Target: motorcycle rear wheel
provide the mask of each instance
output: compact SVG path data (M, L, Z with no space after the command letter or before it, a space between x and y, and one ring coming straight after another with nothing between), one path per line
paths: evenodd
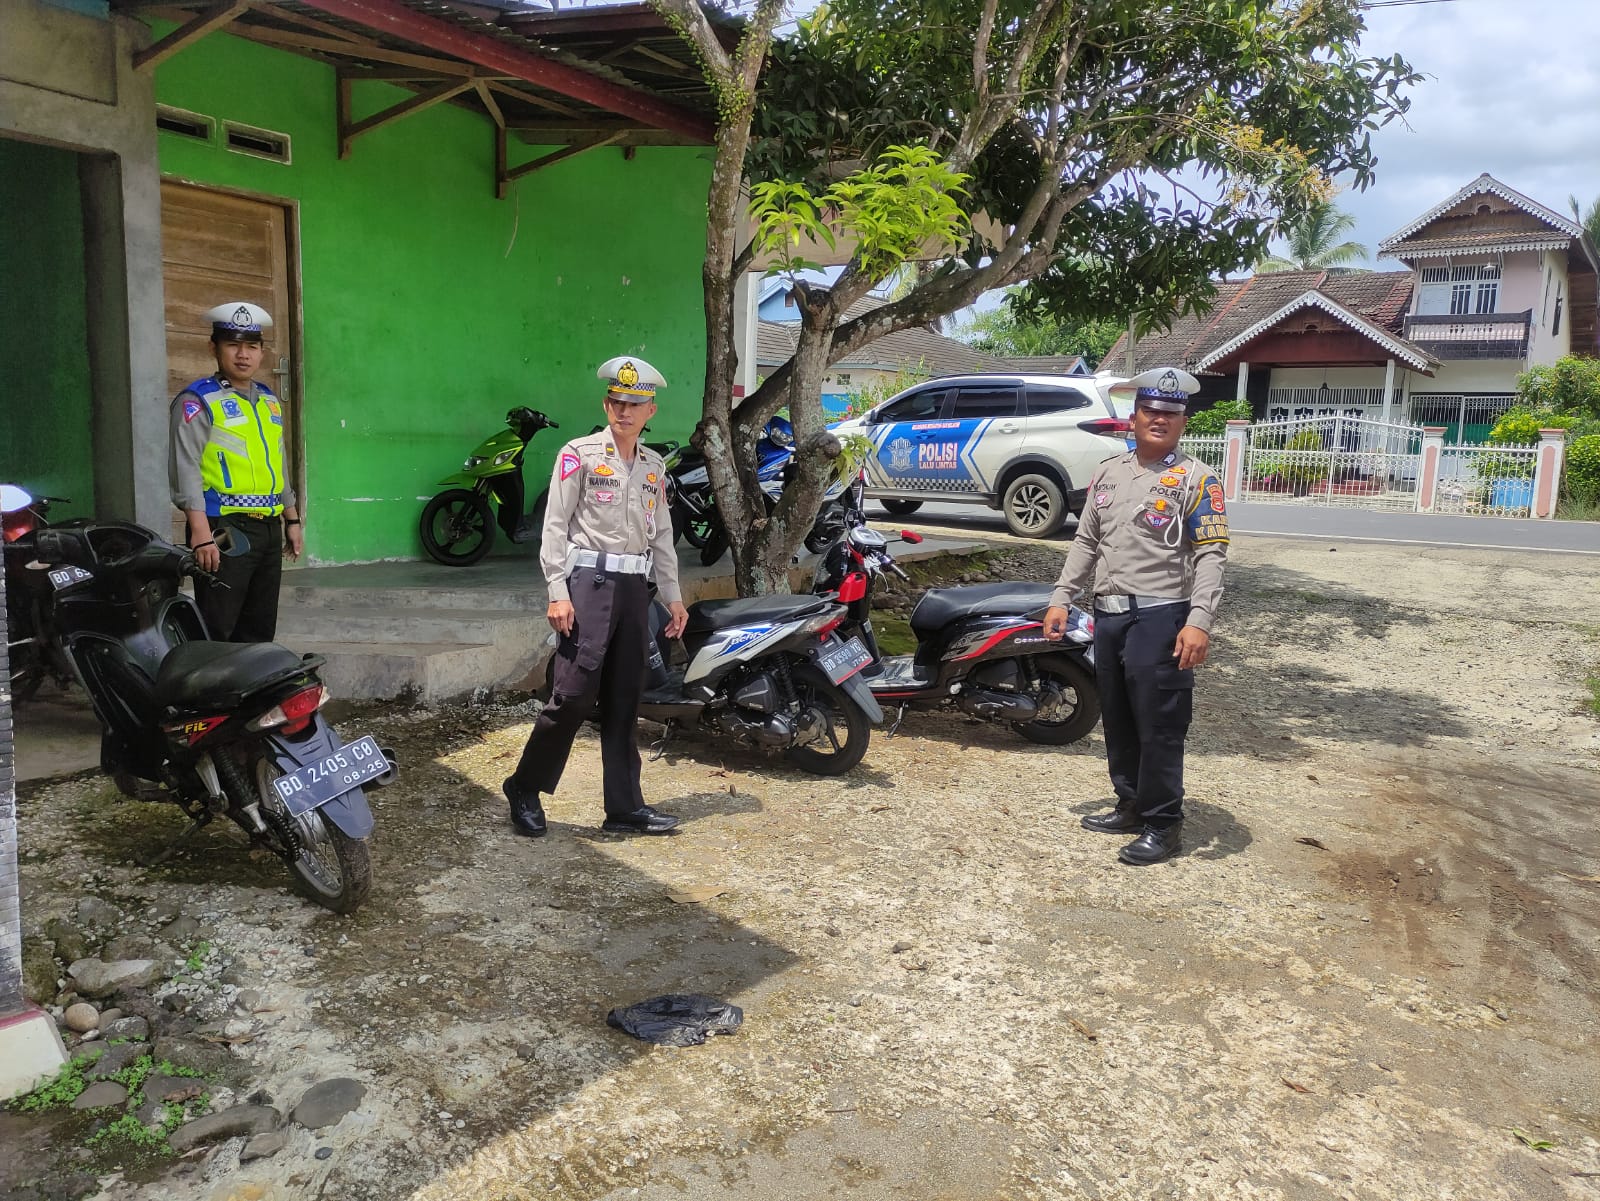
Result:
M273 827L287 823L301 846L294 858L280 851L303 893L315 902L337 914L353 913L367 897L371 884L371 861L367 841L348 837L316 810L296 817L288 814L271 782L284 773L263 753L258 753L250 768L264 816Z
M1025 739L1041 745L1061 746L1077 741L1088 735L1100 718L1100 704L1094 675L1089 669L1074 659L1065 655L1050 655L1039 660L1039 673L1045 683L1058 689L1061 697L1054 711L1027 722L1012 722L1012 728Z
M802 771L821 776L839 776L853 769L864 757L870 740L871 726L866 714L836 685L810 663L791 668L792 680L802 706L820 711L829 725L821 740L810 744L790 747L784 752L787 759Z
M494 516L486 499L473 490L457 488L444 491L428 501L421 515L419 531L424 548L435 561L448 566L469 566L481 560L491 549L494 539Z

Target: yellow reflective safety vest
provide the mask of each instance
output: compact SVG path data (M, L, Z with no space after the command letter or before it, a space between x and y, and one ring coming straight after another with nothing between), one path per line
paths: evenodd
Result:
M200 464L207 516L235 513L272 516L282 514L285 477L282 406L276 397L265 385L256 384L257 398L253 403L223 382L211 377L192 382L185 390L194 394L210 413L210 431Z

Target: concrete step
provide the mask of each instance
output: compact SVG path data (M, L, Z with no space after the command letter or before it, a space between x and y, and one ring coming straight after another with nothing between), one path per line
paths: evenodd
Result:
M321 673L333 696L339 699L389 699L399 697L434 702L463 697L483 687L505 688L522 685L544 654L543 645L531 645L515 655L496 645L452 642L369 642L296 640L286 643L299 652L320 655L327 661Z
M512 651L524 649L550 632L543 611L494 609L425 608L413 606L342 605L319 598L320 604L295 604L279 607L278 640L294 644L308 640L324 642L400 642L414 644L490 644Z
M542 577L531 577L526 585L484 584L474 587L454 587L448 584L397 587L381 583L361 584L296 583L294 573L286 573L280 599L280 605L299 605L402 609L426 608L433 609L545 613L546 601Z

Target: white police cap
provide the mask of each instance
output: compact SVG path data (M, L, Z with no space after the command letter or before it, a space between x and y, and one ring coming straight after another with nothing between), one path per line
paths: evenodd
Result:
M273 328L272 317L263 309L246 301L232 301L217 306L205 313L203 318L211 323L213 338L226 340L260 341L264 331Z
M666 381L657 370L642 358L624 355L611 358L597 369L597 377L608 382L608 393L620 398L640 403L652 401L657 388L666 386Z
M1200 384L1192 374L1174 367L1158 367L1143 372L1112 386L1109 390L1112 395L1125 398L1132 395L1137 403L1143 403L1145 407L1167 412L1186 413L1188 398L1200 389Z

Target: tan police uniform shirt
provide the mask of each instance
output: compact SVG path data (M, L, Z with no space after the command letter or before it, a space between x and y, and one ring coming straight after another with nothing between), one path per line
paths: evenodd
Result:
M1093 596L1122 595L1190 601L1188 624L1209 632L1222 594L1228 530L1222 484L1210 467L1176 450L1149 468L1141 466L1135 451L1105 461L1092 478L1074 541L1049 603L1062 608L1081 596L1093 578Z
M653 572L661 599L668 604L681 601L672 522L667 508L666 472L662 456L640 443L632 466L623 461L608 430L571 441L557 455L550 482L540 559L550 601L569 600L567 558L573 548L620 554L653 553Z

